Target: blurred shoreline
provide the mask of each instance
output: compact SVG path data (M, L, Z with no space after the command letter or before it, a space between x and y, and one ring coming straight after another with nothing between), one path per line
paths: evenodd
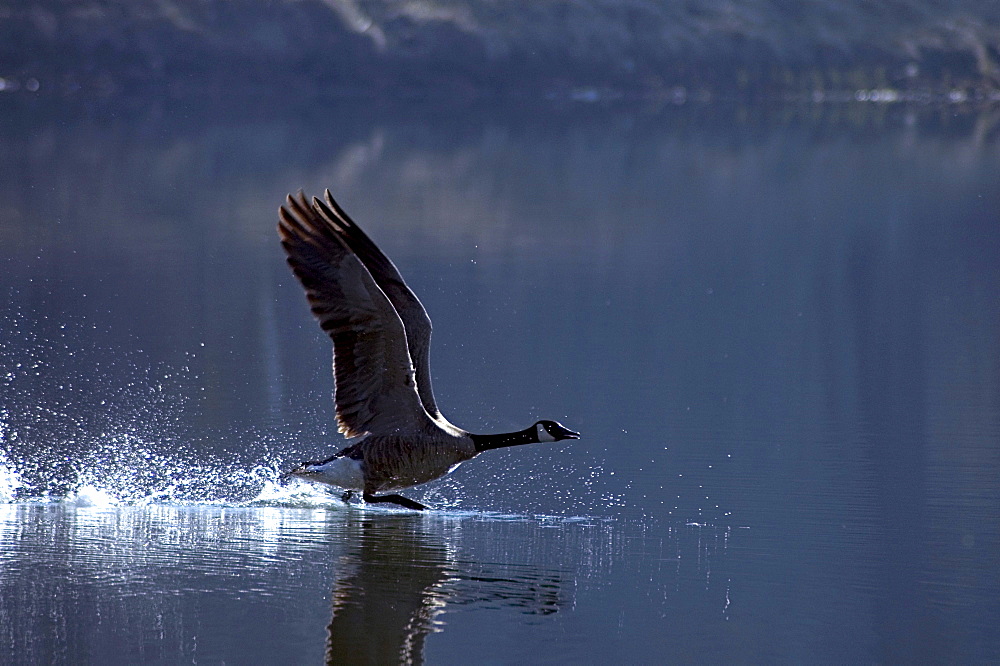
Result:
M905 1L874 3L857 0L800 4L769 0L735 4L721 0L674 3L598 0L571 0L503 5L483 0L403 2L384 0L277 0L265 3L248 0L32 0L0 7L0 98L9 95L82 99L162 96L182 100L208 95L294 104L307 100L367 99L428 104L519 102L679 105L690 102L751 101L995 104L1000 98L1000 3Z

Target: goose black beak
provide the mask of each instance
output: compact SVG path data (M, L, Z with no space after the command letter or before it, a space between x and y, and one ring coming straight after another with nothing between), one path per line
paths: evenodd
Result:
M556 432L549 432L559 440L566 439L580 439L581 435L577 432L575 432L566 428L560 424L556 424L553 428Z

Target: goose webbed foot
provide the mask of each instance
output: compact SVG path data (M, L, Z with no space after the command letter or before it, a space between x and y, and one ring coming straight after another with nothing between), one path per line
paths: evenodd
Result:
M393 503L412 510L425 510L427 507L415 501L397 494L392 494L376 496L373 494L365 492L362 499L367 503Z

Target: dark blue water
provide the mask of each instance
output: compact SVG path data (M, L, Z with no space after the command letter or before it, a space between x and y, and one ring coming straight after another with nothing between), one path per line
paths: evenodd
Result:
M212 663L421 662L980 662L1000 660L1000 259L1000 142L993 113L962 108L844 107L378 112L345 105L310 114L261 112L247 120L206 109L155 107L148 112L32 114L6 107L0 142L0 510L0 659L11 663ZM319 493L276 485L277 474L299 460L328 454L341 445L332 418L329 349L281 255L274 229L278 204L298 187L315 194L327 187L397 263L435 322L432 368L438 401L450 421L477 433L517 429L549 417L585 434L581 441L487 453L444 480L407 494L435 508L426 515L349 507Z

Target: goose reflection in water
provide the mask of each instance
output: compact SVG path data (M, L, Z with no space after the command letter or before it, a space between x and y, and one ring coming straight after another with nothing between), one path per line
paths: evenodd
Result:
M461 559L456 554L456 548L438 524L428 524L419 516L377 516L361 517L349 532L356 531L349 541L357 546L339 559L337 576L331 596L333 615L328 627L326 658L327 664L386 663L421 664L427 635L445 630L444 611L467 605L482 608L514 607L524 613L545 615L555 613L564 603L560 571L533 566L488 565Z

